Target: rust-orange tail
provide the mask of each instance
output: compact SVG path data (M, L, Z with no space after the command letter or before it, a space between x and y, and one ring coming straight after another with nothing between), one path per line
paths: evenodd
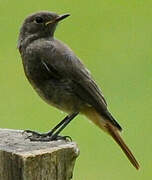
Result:
M128 158L129 160L136 169L138 170L140 166L139 165L139 164L132 153L123 140L119 134L118 130L109 123L107 123L106 126L107 130L109 133L113 138L116 142L121 148Z
M94 108L90 107L85 108L82 112L82 114L84 114L86 116L99 127L103 130L107 132L111 135L116 142L121 148L128 158L129 160L136 169L139 169L139 165L137 161L132 153L123 140L119 134L119 129L113 125L110 121L103 119L99 113L97 113L97 112Z

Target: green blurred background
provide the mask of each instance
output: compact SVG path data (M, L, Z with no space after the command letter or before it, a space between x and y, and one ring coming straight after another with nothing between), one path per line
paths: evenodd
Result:
M65 13L69 13L72 15L59 25L55 36L68 44L83 61L90 70L101 88L108 102L110 110L122 126L124 130L122 136L130 147L141 164L141 168L138 172L133 168L118 146L114 143L112 139L91 123L83 116L78 117L64 130L63 134L68 134L77 142L80 148L80 155L76 163L73 180L129 180L140 180L152 178L152 143L150 139L152 130L152 123L151 119L152 115L152 70L152 7L152 0L130 0L126 1L120 0L96 0L92 1L84 0L45 0L41 1L31 0L0 0L0 92L0 128L27 129L31 129L43 132L47 131L61 120L66 115L49 106L42 101L33 90L24 75L21 59L17 47L17 41L19 29L25 17L31 13L42 10L54 11L60 14Z

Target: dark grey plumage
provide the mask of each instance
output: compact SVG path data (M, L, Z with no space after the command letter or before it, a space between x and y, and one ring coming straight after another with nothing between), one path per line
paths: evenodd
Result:
M28 79L34 88L43 99L49 103L60 109L70 112L81 111L84 105L92 106L103 116L107 119L111 121L120 131L121 129L120 125L116 122L107 109L107 105L105 100L100 90L91 76L88 70L84 66L83 64L70 48L58 40L54 39L54 33L58 22L52 24L44 25L49 21L60 16L56 14L48 12L40 12L30 16L26 18L20 31L18 47L20 51L22 57L25 73ZM37 16L43 18L44 22L42 23L36 23Z

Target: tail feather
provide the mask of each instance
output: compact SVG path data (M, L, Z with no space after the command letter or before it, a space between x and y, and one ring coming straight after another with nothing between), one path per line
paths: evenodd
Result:
M121 126L119 129L119 127L115 122L114 118L111 115L110 119L108 116L107 119L103 118L102 117L95 109L91 107L87 107L86 109L83 109L82 113L84 114L93 122L100 128L106 132L111 135L116 142L121 148L128 158L129 160L136 169L139 169L139 165L137 161L132 153L123 140L119 134L120 129L121 131ZM110 120L113 118L113 121ZM110 113L109 114L110 116Z
M122 127L120 125L114 118L109 111L106 111L104 115L106 119L107 119L120 131L122 131Z
M127 157L134 167L138 170L140 166L139 165L139 164L132 153L123 140L119 134L118 130L117 129L113 127L114 126L109 123L109 122L106 124L106 128L109 133L113 138L116 142L121 148L126 155Z

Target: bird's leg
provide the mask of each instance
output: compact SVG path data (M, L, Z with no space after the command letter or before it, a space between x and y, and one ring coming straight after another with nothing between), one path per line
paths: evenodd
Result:
M34 136L39 136L37 137L41 136L46 137L46 136L50 136L54 133L52 132L56 132L54 131L56 130L68 119L69 115L67 116L58 124L50 131L46 133L40 133L35 131L29 130L25 130L24 133L30 133Z
M61 124L63 125L59 127L56 132L54 131L57 129L53 128L53 132L55 132L54 135L52 132L51 139L53 140L60 139L61 138L62 140L62 136L58 136L59 134L71 121L73 119L77 116L79 112L76 112L74 113L69 116L67 116L67 118L63 124ZM71 139L69 136L63 136L63 139L65 139L69 137Z
M28 138L32 141L50 141L62 139L66 140L68 138L72 139L68 136L59 136L59 133L70 123L72 119L77 116L79 112L74 112L76 113L73 113L67 116L58 124L50 131L47 133L40 134L40 133L34 131L28 130L23 131L26 133L30 133L33 134L27 137Z

